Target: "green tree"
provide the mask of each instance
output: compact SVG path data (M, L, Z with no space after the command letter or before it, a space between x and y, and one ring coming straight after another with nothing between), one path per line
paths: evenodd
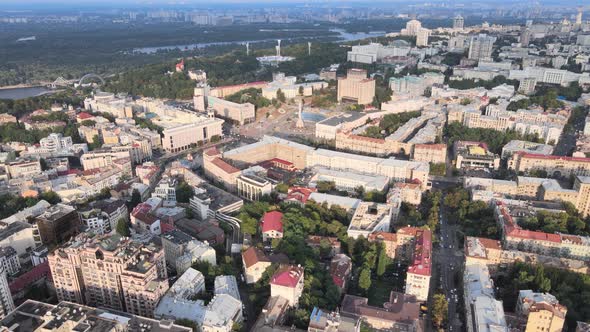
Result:
M359 277L359 281L358 286L366 293L371 286L372 281L371 280L371 273L370 268L366 267L362 267Z
M116 227L116 232L120 235L126 237L130 236L130 231L129 226L126 220L122 218L118 220Z
M386 270L388 265L390 264L390 260L386 253L386 251L385 246L381 245L380 247L379 254L378 263L376 273L378 277L382 277Z
M284 103L286 102L286 97L283 91L279 88L276 93L276 98L279 102Z
M60 197L56 192L52 191L47 191L45 192L44 192L39 195L39 199L44 200L53 205L61 202L61 198Z
M193 196L194 194L194 190L192 186L190 185L185 181L180 181L176 188L176 197L178 202L183 203L188 203Z
M432 320L435 327L440 328L442 327L446 320L448 315L448 302L443 294L438 293L434 295L432 303Z
M141 204L141 196L140 192L136 189L133 189L130 202L129 204L131 209L135 208L140 202Z

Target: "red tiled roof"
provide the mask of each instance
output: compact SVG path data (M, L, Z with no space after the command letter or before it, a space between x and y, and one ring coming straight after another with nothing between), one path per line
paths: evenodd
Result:
M91 119L89 118L94 118L94 116L86 112L82 112L78 114L77 117L82 120Z
M431 274L431 262L432 240L432 232L429 230L418 230L417 237L414 252L412 265L408 269L408 273L430 276Z
M294 163L278 158L274 158L270 160L272 162L282 164L288 166L292 166L293 164Z
M221 159L217 157L212 160L212 163L219 168L225 172L231 174L235 173L240 172L240 170L229 164Z
M217 148L216 147L212 147L207 149L206 148L205 153L206 155L211 156L219 155L219 152Z
M586 162L590 163L590 158L578 157L561 156L549 155L538 154L528 153L521 151L515 153L519 155L523 158L537 159L556 160L573 161Z
M369 233L368 240L371 241L380 241L397 242L397 236L395 233L385 232L375 232L370 234Z
M245 267L248 268L258 263L259 262L270 262L269 258L259 249L255 247L251 246L242 253L242 257L244 262Z
M291 187L288 191L287 199L292 200L296 200L304 204L306 203L311 193L315 192L318 190L316 188L296 187Z
M414 149L436 150L446 150L447 148L446 144L416 144L415 146L414 144Z
M34 267L29 271L20 276L12 282L9 285L10 290L13 294L18 292L34 282L42 278L47 276L49 278L51 277L51 273L48 261L46 261Z
M280 268L273 276L270 282L273 285L277 285L291 288L295 288L303 276L303 271L304 271L303 267L297 266L285 266Z
M273 211L265 213L262 219L262 232L265 233L271 231L276 231L282 233L283 231L283 225L282 221L283 215L281 212L277 211Z

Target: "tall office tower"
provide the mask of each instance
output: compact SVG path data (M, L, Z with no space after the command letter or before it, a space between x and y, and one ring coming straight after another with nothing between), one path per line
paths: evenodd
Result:
M4 269L4 267L0 265L0 319L4 318L7 314L15 309L8 283L7 277L7 273Z
M463 29L464 27L464 19L461 15L457 15L457 16L453 18L453 29Z
M424 28L419 28L416 37L416 45L419 46L428 46L428 40L431 33L431 30Z
M575 25L579 27L582 25L582 21L583 9L582 7L578 7L577 9L578 11L576 17Z
M161 246L153 242L145 244L114 234L90 237L83 233L49 255L48 259L55 287L59 301L68 301L92 306L124 311L137 315L151 317L154 309L160 298L168 289L168 285L164 254Z
M479 34L479 35L471 37L468 56L469 59L480 60L487 60L491 59L493 49L493 45L497 38L483 34Z

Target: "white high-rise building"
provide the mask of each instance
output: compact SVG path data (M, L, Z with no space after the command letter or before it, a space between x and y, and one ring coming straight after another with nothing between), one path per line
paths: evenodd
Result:
M460 15L458 15L453 18L453 29L461 29L461 31L464 27L464 18Z
M469 48L468 58L476 60L487 60L491 59L493 49L493 45L497 38L489 36L485 34L479 34L479 35L471 37Z
M14 302L13 302L7 279L7 274L3 267L0 264L0 319L5 317L7 314L15 309Z

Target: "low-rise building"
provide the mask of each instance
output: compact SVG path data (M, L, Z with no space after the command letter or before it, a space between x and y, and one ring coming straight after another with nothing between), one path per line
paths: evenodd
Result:
M272 211L264 214L262 218L261 225L261 230L264 243L273 239L279 239L283 237L283 221L282 223L283 214L278 211Z
M212 265L216 265L216 255L215 250L206 243L201 242L189 235L179 230L175 229L165 233L161 236L163 249L166 257L166 264L180 275L189 268L194 263L198 261L203 262L207 262Z
M313 308L311 315L307 332L360 332L360 319L345 316L341 316L339 312L330 312L324 311L316 307Z
M382 308L368 305L368 298L365 298L346 294L341 304L340 311L342 315L350 316L363 321L373 329L382 330L403 331L414 332L423 331L424 323L420 317L420 303L414 296L395 292L391 292L389 301L385 303Z
M347 231L348 236L356 239L360 236L364 236L366 238L372 233L382 231L389 232L393 211L393 207L389 205L369 202L362 202L357 206Z
M257 248L252 246L245 250L242 254L242 260L244 271L245 282L249 284L257 282L262 276L262 275L266 270L272 263L268 257L261 250Z
M412 151L412 160L433 163L445 163L447 155L447 144L415 144Z
M343 292L347 287L351 276L352 270L352 262L351 258L343 254L336 254L332 259L330 263L330 274L335 285Z
M474 332L501 331L507 331L508 327L502 303L494 298L494 289L491 277L488 269L486 265L475 263L465 265L464 280L464 297L466 312L467 332Z
M526 320L525 332L541 331L556 332L560 332L564 329L565 317L567 312L567 308L559 303L556 297L547 293L536 293L531 290L520 290L517 302L516 313Z
M500 165L500 157L497 155L489 151L486 144L481 142L458 141L454 143L455 165L456 169L498 169Z
M271 293L271 297L281 297L287 300L289 307L298 307L299 299L302 295L304 284L304 268L300 266L296 266L284 265L279 268L272 277L270 281Z

